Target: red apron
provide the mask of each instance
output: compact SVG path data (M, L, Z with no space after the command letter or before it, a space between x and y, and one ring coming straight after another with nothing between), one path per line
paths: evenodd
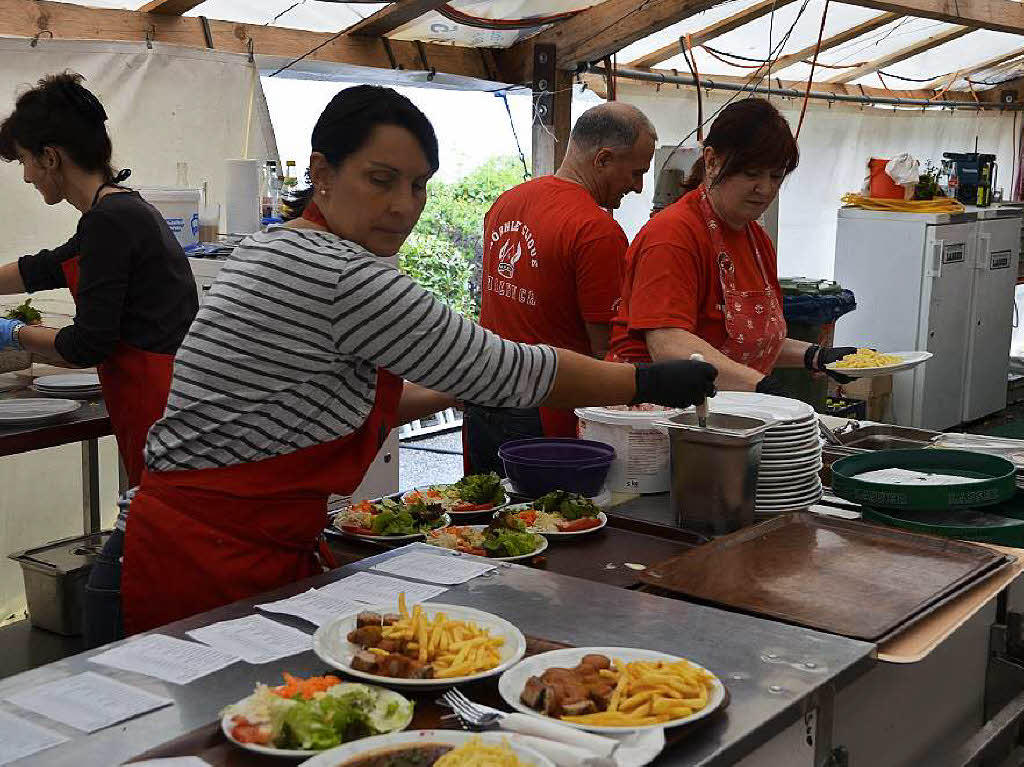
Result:
M368 418L356 432L339 439L264 460L211 469L159 472L144 471L141 487L132 502L126 526L121 588L126 634L135 634L323 572L322 559L331 562L322 540L329 494L353 494L397 419L403 379L379 369L375 404ZM304 217L323 225L322 217L314 207Z
M787 328L781 303L765 269L757 243L748 224L746 231L753 253L764 282L764 289L749 291L739 291L736 286L734 261L728 251L721 233L720 224L709 202L706 189L702 184L700 188L699 204L716 254L723 299L722 308L727 338L720 351L734 361L767 375L773 368L785 341Z
M174 356L146 351L120 341L113 353L97 367L105 401L120 455L128 475L129 485L134 486L140 482L144 466L144 449L149 429L164 413L172 377ZM68 288L77 302L80 267L78 255L61 263Z

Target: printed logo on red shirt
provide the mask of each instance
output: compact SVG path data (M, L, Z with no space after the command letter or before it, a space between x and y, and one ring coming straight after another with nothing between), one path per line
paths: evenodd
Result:
M516 243L514 253L513 250L513 242L507 239L501 246L498 256L498 272L502 277L513 278L515 267L522 256L522 243Z
M539 266L535 239L528 225L519 220L510 220L503 223L490 234L491 247L499 246L497 270L500 276L513 279L516 266L523 256L524 244L530 255L530 265L535 268Z

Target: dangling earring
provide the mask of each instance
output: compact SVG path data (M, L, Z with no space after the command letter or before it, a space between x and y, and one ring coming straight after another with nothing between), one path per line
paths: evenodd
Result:
M326 196L327 195L327 191L326 189L322 189L321 188L320 193L322 196Z

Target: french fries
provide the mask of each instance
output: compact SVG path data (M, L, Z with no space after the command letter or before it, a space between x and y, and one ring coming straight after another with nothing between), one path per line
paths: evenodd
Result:
M392 625L383 627L383 638L406 640L409 649L417 651L419 661L432 664L435 678L442 679L473 675L495 668L501 663L500 649L504 643L504 638L491 636L490 631L471 622L450 619L443 613L438 613L432 618L428 617L419 604L409 611L403 592L399 596L399 612L401 619Z
M444 755L435 763L435 767L532 767L532 764L523 763L504 739L500 745L485 744L480 738L475 738Z
M841 361L837 362L834 367L838 369L854 369L884 367L902 362L902 358L895 355L885 354L869 349L859 348L856 353L844 356Z
M562 720L582 725L628 727L667 723L673 720L688 717L706 707L715 678L711 673L697 667L685 660L675 661L636 661L624 664L615 659L612 670L602 671L600 675L617 681L607 711L577 716L562 716Z

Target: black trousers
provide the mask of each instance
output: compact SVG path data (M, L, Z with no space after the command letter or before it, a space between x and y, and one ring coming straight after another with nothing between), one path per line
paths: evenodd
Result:
M503 443L514 440L540 437L544 436L538 408L522 409L500 409L467 404L464 414L465 434L465 449L469 472L474 474L494 471L500 476L505 477L504 467L498 455L498 449Z
M87 650L124 638L121 592L122 561L124 545L124 533L119 530L115 530L93 563L85 589L84 614L84 639Z

